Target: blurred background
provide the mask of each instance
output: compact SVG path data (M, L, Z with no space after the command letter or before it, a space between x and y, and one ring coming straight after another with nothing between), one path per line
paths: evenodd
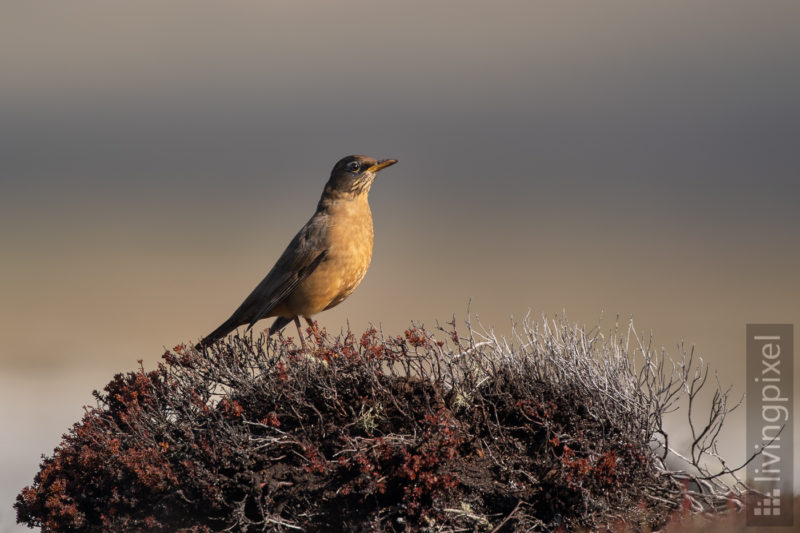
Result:
M693 345L737 396L745 391L745 325L750 322L800 324L800 31L800 3L788 1L428 2L274 2L177 0L170 2L5 2L0 12L0 415L4 429L0 445L0 531L16 531L13 498L34 476L42 453L49 454L92 397L116 372L153 367L166 347L201 338L227 317L263 276L312 212L334 162L351 152L399 159L399 164L381 173L371 192L376 239L372 266L362 285L344 304L316 318L330 331L366 329L371 322L396 335L413 320L427 325L466 317L468 301L484 326L508 333L512 316L566 314L574 322L608 329L629 319L673 355L680 341ZM728 424L720 451L734 461L744 458L744 415L740 412Z

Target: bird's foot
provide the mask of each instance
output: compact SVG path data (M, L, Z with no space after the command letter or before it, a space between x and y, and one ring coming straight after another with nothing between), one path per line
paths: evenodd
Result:
M320 330L317 322L313 320L308 317L304 317L304 318L308 325L307 333L314 338L316 345L319 346L322 342L322 338L325 336L324 331Z

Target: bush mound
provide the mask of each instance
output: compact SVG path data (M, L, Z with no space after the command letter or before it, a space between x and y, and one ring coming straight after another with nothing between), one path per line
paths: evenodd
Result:
M44 459L32 485L22 490L15 505L19 522L48 531L520 531L629 528L642 531L661 527L686 499L685 479L665 469L658 447L662 413L669 407L670 396L654 387L652 360L638 370L622 341L562 324L526 324L515 345L470 331L462 338L453 327L432 333L414 325L399 336L385 337L373 328L360 335L333 336L309 329L308 353L300 350L290 338L232 336L201 353L183 344L164 354L158 369L117 375L96 397L98 403L67 433L53 455Z

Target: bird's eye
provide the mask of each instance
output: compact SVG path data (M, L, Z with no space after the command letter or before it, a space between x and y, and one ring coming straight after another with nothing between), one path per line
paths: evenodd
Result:
M358 172L360 168L360 163L357 161L350 161L346 166L347 170L351 172Z

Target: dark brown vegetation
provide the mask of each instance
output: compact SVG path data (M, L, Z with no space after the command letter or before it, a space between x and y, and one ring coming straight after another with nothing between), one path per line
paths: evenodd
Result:
M605 529L650 530L664 525L674 510L704 511L739 499L701 467L691 475L666 468L667 444L661 416L687 391L694 391L704 373L688 359L666 372L663 360L639 343L628 351L629 337L590 335L563 322L537 325L526 321L512 346L488 333L459 335L452 324L435 335L415 326L396 337L384 337L373 328L360 336L317 334L304 355L290 339L231 337L203 353L182 345L166 353L157 369L118 375L100 392L96 392L97 404L68 432L52 456L45 458L32 486L24 488L16 502L18 521L48 531L222 531L490 531ZM722 410L708 420L712 443L727 411L722 394ZM691 453L708 454L703 439ZM700 483L704 493L690 489Z

